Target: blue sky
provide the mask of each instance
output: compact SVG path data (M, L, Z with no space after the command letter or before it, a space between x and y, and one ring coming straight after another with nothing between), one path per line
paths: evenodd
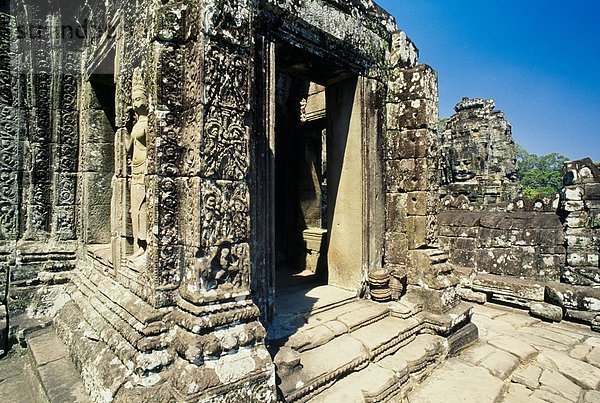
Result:
M380 5L396 17L399 27L413 39L420 51L420 61L430 65L439 72L440 116L447 117L454 113L453 106L464 96L494 98L498 109L504 111L512 124L515 140L530 152L540 154L559 152L572 159L588 156L600 162L600 0L504 0L500 1L476 0L376 0Z

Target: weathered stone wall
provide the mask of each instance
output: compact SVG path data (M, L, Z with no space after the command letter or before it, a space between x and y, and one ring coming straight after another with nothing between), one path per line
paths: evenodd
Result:
M445 211L439 215L440 235L439 240L450 256L450 261L457 265L474 269L479 273L484 273L543 281L559 281L565 264L564 234L561 223L557 215L551 213L519 212L512 213L459 211Z
M575 285L600 287L600 267L599 263L600 249L600 169L589 159L567 162L565 166L564 186L561 191L560 214L564 224L567 246L567 258L566 267L562 277L563 282Z
M57 323L83 375L87 387L98 401L117 394L120 399L146 399L149 395L182 400L230 400L274 401L274 367L264 345L265 329L258 321L259 311L252 301L250 285L251 265L250 186L251 136L263 135L254 127L262 112L251 107L261 107L261 86L253 86L255 71L255 35L265 22L257 18L256 2L223 0L215 2L194 1L160 4L123 4L124 21L116 43L115 172L112 183L111 263L102 257L102 246L88 247L89 257L81 266L69 291L71 299L59 313ZM140 266L131 261L128 194L131 178L123 142L131 129L132 78L134 69L141 69L149 99L146 182L149 233L146 264ZM345 17L362 3L315 2L265 2L261 5L272 13L261 18L281 18L294 30L299 25L308 32L323 28L334 38L384 59L387 35L382 39L379 32L388 32L386 27L350 19L344 24L330 23ZM96 205L105 215L106 199L99 202L86 198L85 194L102 198L111 191L105 182L109 144L104 136L95 142L91 129L106 133L96 122L106 123L99 106L82 109L82 160L95 155L102 156L89 169L82 169L82 211L93 212ZM90 350L104 363L117 359L113 375L102 370L81 349L88 344L76 340L84 328L98 344ZM84 65L94 64L104 45L104 38L92 38L84 56ZM87 243L105 242L105 229L94 232L83 229ZM94 89L83 81L81 98L84 105L93 105ZM112 21L111 11L100 8L96 18ZM386 17L377 7L373 17ZM105 195L85 190L94 186ZM323 20L325 7L332 19ZM260 265L253 270L267 270Z
M15 95L17 79L12 72L14 65L13 31L14 19L4 10L0 10L0 144L0 246L0 357L6 350L8 324L7 307L8 287L11 263L14 258L14 243L10 240L16 240L19 230L18 220L19 216L19 170L20 164L19 153L20 149L17 134L18 128L15 124L17 108L12 105L19 98Z
M90 1L78 20L110 28L106 33L89 32L81 55L55 48L52 39L20 54L25 73L21 87L23 104L14 120L23 131L9 138L23 166L2 170L18 180L16 195L1 188L1 236L19 245L1 244L0 266L11 282L11 294L20 298L22 309L32 308L26 297L41 285L70 282L61 298L54 324L66 344L90 394L97 401L275 401L275 368L265 345L266 334L255 299L268 306L273 293L268 262L255 257L266 244L257 239L267 233L259 219L260 200L250 197L266 191L257 167L266 164L265 131L270 115L265 87L271 85L268 70L274 68L275 40L335 61L348 55L347 69L372 91L363 100L361 116L376 133L363 142L373 179L386 182L387 218L385 260L387 269L405 271L410 287L434 313L444 313L457 304L457 279L445 255L437 247L436 220L439 185L439 144L437 136L437 76L430 67L417 64L417 50L403 32L395 32L393 18L371 2L330 0L286 1L215 0L112 2ZM132 259L131 188L134 179L127 142L136 126L143 128L144 170L142 174L148 234L142 259ZM135 90L146 98L148 124L142 125L133 94ZM466 308L439 331L448 334L470 318ZM380 209L372 214L373 238L382 238ZM382 246L377 244L370 260L380 268ZM386 126L380 116L387 83ZM383 132L386 131L385 169L381 169ZM57 12L39 18L60 25ZM380 194L364 196L375 204L383 200ZM9 112L0 128L13 118Z
M440 165L440 143L437 135L438 123L438 91L437 74L430 66L417 64L418 51L402 31L394 36L387 102L387 129L384 149L387 213L385 264L388 269L406 272L409 289L418 294L430 310L442 312L458 303L456 292L458 280L452 273L452 266L446 263L447 257L437 249L437 216L439 209Z
M0 243L1 300L9 302L6 309L14 316L24 313L27 307L34 313L45 309L44 295L49 292L48 286L68 282L68 271L74 268L76 231L77 157L78 140L76 112L77 85L72 73L77 65L77 52L65 52L50 28L60 26L61 20L53 10L40 10L15 0L0 15L0 56L2 60L0 67L1 86L0 93L0 141L2 145L0 152ZM29 27L42 27L39 36Z
M513 140L511 126L502 112L495 110L494 100L464 98L455 108L456 114L449 119L441 136L442 145L443 189L447 197L444 204L453 204L458 197L467 198L472 204L472 208L482 209L485 205L488 210L494 205L505 205L518 195L519 189L516 179L517 166L515 144Z

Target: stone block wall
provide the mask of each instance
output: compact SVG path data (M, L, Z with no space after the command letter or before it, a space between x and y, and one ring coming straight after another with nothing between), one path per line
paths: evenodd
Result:
M566 267L561 279L566 283L575 285L600 287L600 266L599 262L600 250L600 169L589 159L567 162L565 168L564 186L561 191L560 214L564 224L567 247Z
M456 292L458 280L452 275L452 266L446 263L446 257L437 250L437 216L439 209L440 165L439 167L440 145L437 134L438 126L438 91L437 74L430 66L417 64L417 51L403 32L397 32L393 41L393 66L390 72L387 102L387 129L385 137L384 151L387 207L385 255L385 264L388 269L406 271L409 288L418 294L430 310L438 312L447 310L459 301Z
M450 255L450 261L457 265L474 269L479 273L483 273L542 281L559 281L565 264L564 234L560 220L555 214L549 213L523 212L508 213L498 212L479 212L454 210L442 212L439 216L439 241Z

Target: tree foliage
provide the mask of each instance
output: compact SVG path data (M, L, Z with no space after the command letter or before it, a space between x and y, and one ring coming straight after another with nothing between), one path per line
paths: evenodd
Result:
M517 159L519 166L518 178L523 188L523 195L533 198L540 196L552 196L556 194L562 186L563 180L562 168L564 163L570 159L558 153L553 153L542 156L528 153L523 147L517 145Z

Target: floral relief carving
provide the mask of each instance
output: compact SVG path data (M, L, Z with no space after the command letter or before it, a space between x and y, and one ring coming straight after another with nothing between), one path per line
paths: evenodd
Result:
M0 203L0 239L10 237L16 235L17 231L17 213L18 207L15 205L11 205Z
M0 203L13 204L17 205L18 201L18 192L17 173L9 172L4 172L0 171Z
M234 243L247 240L249 235L249 193L247 185L243 183L220 181L215 182L211 181L204 181L201 188L202 202L202 246L207 250L216 245L221 239L229 239Z
M249 36L250 8L248 0L214 0L206 2L205 7L204 22L205 32L210 35L221 37L237 45L246 44L248 40Z
M76 191L76 177L68 175L61 175L59 179L57 184L58 190L57 189L58 197L58 205L71 205L75 203Z
M249 68L247 55L239 51L234 50L214 44L210 44L206 48L205 56L204 103L210 106L222 106L242 110L248 110L248 84Z
M229 110L212 109L208 114L204 126L204 131L203 146L201 149L203 164L203 176L210 178L215 178L237 180L241 180L245 178L249 164L248 157L248 138L247 129L238 112Z

